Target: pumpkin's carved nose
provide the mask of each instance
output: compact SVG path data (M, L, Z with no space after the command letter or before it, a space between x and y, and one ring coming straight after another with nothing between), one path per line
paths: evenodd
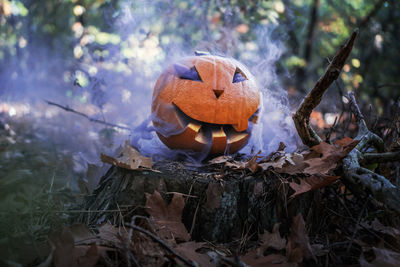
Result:
M224 90L217 89L213 89L213 91L217 99L223 94Z

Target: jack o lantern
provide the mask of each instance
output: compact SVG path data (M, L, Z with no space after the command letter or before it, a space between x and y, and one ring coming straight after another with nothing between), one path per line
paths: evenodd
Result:
M158 79L153 92L152 113L152 121L160 140L171 149L179 149L205 153L209 156L237 152L247 144L251 131L250 125L256 121L260 102L260 94L254 78L245 66L234 59L211 55L196 56L186 57L165 69Z

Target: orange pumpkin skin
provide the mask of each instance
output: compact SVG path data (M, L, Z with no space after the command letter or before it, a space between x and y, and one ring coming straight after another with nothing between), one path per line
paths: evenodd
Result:
M260 104L260 94L254 78L244 65L233 59L210 55L186 57L165 69L158 79L153 92L152 113L153 124L161 141L171 149L180 149L203 152L210 156L236 152L246 145L251 133L247 123L255 116Z

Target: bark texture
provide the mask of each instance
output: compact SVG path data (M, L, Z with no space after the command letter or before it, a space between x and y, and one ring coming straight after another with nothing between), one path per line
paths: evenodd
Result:
M80 215L79 220L90 225L96 225L108 221L115 224L120 224L131 220L133 215L145 215L146 193L153 193L155 189L160 192L166 201L170 200L174 191L186 195L186 202L182 217L183 222L194 240L204 240L220 242L228 242L244 238L256 237L258 232L265 230L271 231L275 223L281 222L283 227L290 227L289 218L300 212L306 217L309 209L312 197L311 192L287 202L289 189L282 180L273 174L260 172L255 175L247 176L238 173L225 176L223 180L216 180L213 173L207 170L189 171L182 164L174 162L157 166L161 173L146 171L131 171L115 167L111 167L91 196L87 196L83 204L84 213Z

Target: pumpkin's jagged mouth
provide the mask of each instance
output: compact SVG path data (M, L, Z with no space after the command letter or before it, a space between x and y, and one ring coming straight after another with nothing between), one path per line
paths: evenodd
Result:
M215 124L202 122L194 119L186 115L177 105L173 104L182 130L178 134L170 136L167 138L159 134L160 138L164 140L168 146L184 149L191 149L197 151L203 151L207 150L209 154L217 154L232 153L229 151L237 151L246 144L250 136L250 129L240 132L236 131L230 124ZM257 118L258 110L252 117L248 120L254 123Z

